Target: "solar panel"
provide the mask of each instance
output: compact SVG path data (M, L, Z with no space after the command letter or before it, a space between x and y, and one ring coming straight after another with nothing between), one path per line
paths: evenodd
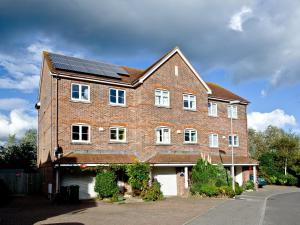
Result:
M50 58L55 68L69 71L86 73L95 75L104 76L115 78L121 78L120 75L128 75L127 71L122 68L119 66L111 64L109 64L101 62L90 61L88 60L71 57L57 54L49 53Z

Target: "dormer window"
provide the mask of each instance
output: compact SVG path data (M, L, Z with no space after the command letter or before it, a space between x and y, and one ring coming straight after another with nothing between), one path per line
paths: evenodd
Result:
M90 86L88 85L81 84L77 84L73 83L71 86L71 98L73 101L77 101L88 102L90 101Z

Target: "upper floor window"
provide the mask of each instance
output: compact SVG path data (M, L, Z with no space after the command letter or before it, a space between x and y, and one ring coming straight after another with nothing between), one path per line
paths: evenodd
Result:
M109 98L110 104L115 105L125 105L126 99L126 95L125 90L123 90L117 89L111 88L109 90Z
M76 124L72 125L72 142L90 142L90 126L85 124Z
M218 138L218 134L210 134L209 137L209 147L214 147L212 148L216 147L219 147Z
M194 95L188 94L184 94L183 97L183 108L185 109L192 110L196 110L196 96Z
M229 135L228 139L229 143L229 146L238 147L239 145L239 139L237 135L231 135L233 136Z
M197 143L197 131L194 129L185 129L184 132L184 142L187 143Z
M90 89L89 85L80 84L76 84L74 82L71 86L71 99L77 101L83 101L88 102L90 99Z
M228 105L228 109L227 107L228 111L228 118L230 118L237 119L238 117L237 109L237 105Z
M126 140L126 128L122 127L111 127L110 130L110 141L117 142L125 142Z
M160 127L156 129L156 143L159 144L170 144L171 142L170 137L171 135L170 128L166 127Z
M169 91L165 90L161 90L157 89L156 91L155 89L155 105L157 106L168 107L170 106L170 102Z
M217 103L209 102L208 105L208 115L210 116L217 117L218 115L217 107Z

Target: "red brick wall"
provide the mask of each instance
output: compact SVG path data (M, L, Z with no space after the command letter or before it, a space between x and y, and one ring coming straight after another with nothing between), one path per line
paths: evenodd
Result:
M218 118L208 117L208 95L204 87L178 54L175 54L136 89L119 87L126 90L126 107L110 106L108 100L108 89L113 86L96 83L76 81L65 79L59 79L59 144L65 153L72 150L131 150L137 152L141 158L145 160L161 150L204 151L218 154L219 149L229 151L228 142L228 136L230 132L230 120L227 116L227 104L222 102L218 101ZM47 154L54 155L49 151L55 147L55 111L56 105L55 100L56 80L49 76L48 69L45 64L42 86L41 99L42 106L39 112L39 160L45 160ZM238 119L233 122L234 133L239 135L240 146L234 149L237 155L247 155L247 141L246 106L238 105ZM91 127L91 144L71 144L71 127L72 123L88 123ZM71 96L71 82L90 84L90 103L71 102ZM127 130L127 142L120 144L109 143L109 127L117 125L125 126ZM154 92L156 88L167 89L170 93L170 108L159 108L154 105ZM171 145L155 145L155 129L159 126L167 126L171 128ZM182 93L191 93L197 96L197 111L189 111L183 110ZM198 132L198 144L183 144L183 128L195 128ZM208 136L211 132L219 134L219 141L220 149L208 148ZM46 104L48 96L52 96L52 113L50 105ZM174 71L175 65L179 67L179 76L175 76ZM52 95L48 90L52 83ZM49 132L52 128L52 140ZM105 128L99 132L99 127ZM180 130L180 135L175 131ZM50 129L51 121L52 116L52 126Z

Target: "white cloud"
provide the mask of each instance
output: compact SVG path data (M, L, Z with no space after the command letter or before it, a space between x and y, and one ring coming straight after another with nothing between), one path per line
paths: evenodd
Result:
M7 89L15 89L20 90L24 92L31 92L39 87L39 78L42 55L42 51L51 51L53 48L47 39L44 40L40 40L25 47L20 49L16 52L10 53L0 53L0 68L2 68L2 72L0 74L0 88Z
M248 116L248 127L257 130L261 131L264 130L270 125L276 126L280 128L284 128L287 126L295 126L297 125L295 117L293 115L289 115L284 112L285 111L281 109L277 109L275 110L267 113L255 112L251 112Z
M16 109L20 109L24 108L29 105L29 102L27 100L20 98L2 98L4 99L0 99L0 110L7 110L5 111Z
M248 16L252 14L252 9L246 6L243 6L241 10L233 15L231 18L228 27L233 30L242 32L243 30L243 23L246 19Z
M24 76L23 78L19 79L13 79L9 77L0 78L0 88L7 89L15 89L20 90L24 92L31 92L39 87L39 82L40 76L38 75L33 75L31 76Z
M15 109L10 112L9 116L3 115L5 114L0 114L0 141L5 141L9 134L16 134L16 138L21 138L28 129L37 128L37 121L36 116L32 115L27 111L23 109Z

